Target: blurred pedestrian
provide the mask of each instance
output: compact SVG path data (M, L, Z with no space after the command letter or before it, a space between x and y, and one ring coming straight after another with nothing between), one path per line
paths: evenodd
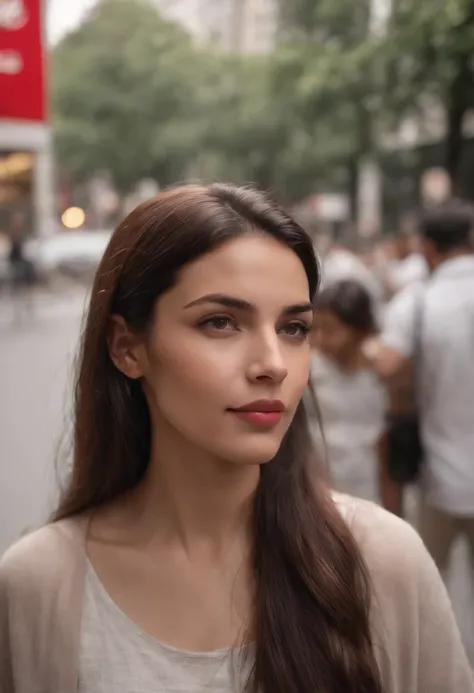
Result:
M429 281L408 288L394 299L388 309L380 347L374 351L374 362L379 373L386 378L392 378L403 371L413 359L424 456L421 479L422 502L421 506L420 529L423 539L441 571L447 572L452 547L457 537L464 536L469 543L474 565L474 359L474 257L471 252L472 210L462 203L451 202L423 214L420 221L423 252L431 271Z
M337 490L380 503L382 495L381 483L386 484L385 462L383 458L385 421L388 409L388 395L385 387L367 363L363 351L364 342L377 332L372 299L364 287L358 281L346 280L330 285L315 300L315 326L312 339L315 348L312 360L312 382L316 392L320 409L328 464L332 482ZM322 441L316 431L316 437L322 445Z
M387 293L389 299L409 286L424 280L428 277L429 269L426 261L421 251L418 236L411 231L402 228L399 232L387 240L384 245L385 255L384 261L380 262L380 253L378 272Z
M228 693L247 689L270 693L305 693L341 691L412 693L473 693L474 684L445 588L415 531L373 504L331 494L315 467L303 397L309 379L312 302L320 276L311 240L286 212L257 191L225 185L177 187L143 204L118 227L105 254L93 285L77 380L73 471L52 523L26 537L8 551L0 563L0 691L7 693L115 693L213 690Z
M27 283L27 278L28 272L26 268L28 262L25 253L26 230L25 225L25 215L20 212L16 212L12 215L8 229L8 235L10 243L9 256L8 254L12 281L15 288L19 288L23 286Z
M358 258L356 254L347 248L341 242L334 242L330 246L327 252L322 259L322 286L326 287L343 280L353 280L357 281L363 285L370 295L374 304L374 308L376 319L378 319L384 298L383 287L375 273Z
M27 236L26 221L25 215L21 212L16 212L12 215L8 229L8 236L10 244L8 257L9 261L10 288L13 307L13 320L16 322L31 316L32 312L32 305L31 288L34 283L36 278L35 266L27 256L25 248Z

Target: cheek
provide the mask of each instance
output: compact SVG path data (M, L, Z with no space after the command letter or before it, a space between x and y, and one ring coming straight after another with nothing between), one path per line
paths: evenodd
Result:
M209 349L200 347L199 340L188 339L185 343L173 338L168 349L165 344L156 345L153 355L149 360L146 377L148 398L155 417L155 425L169 426L183 438L202 449L225 459L241 464L260 464L273 458L291 421L283 420L281 426L265 435L245 431L224 411L227 407L250 396L249 384L246 378L238 351L223 342L209 345ZM288 366L288 375L281 385L281 396L294 412L305 391L309 378L311 353L309 342L304 345L282 347L288 349L284 355Z
M298 352L294 354L286 382L282 387L287 390L292 404L296 405L303 395L309 381L311 364L311 349L309 341L306 346L298 348Z
M231 369L232 363L225 359L225 354L218 358L212 350L200 348L196 341L188 338L187 340L170 340L170 344L160 344L154 351L151 359L147 380L160 408L166 408L177 402L181 409L188 409L192 406L196 410L196 403L201 407L207 402L219 401L219 396L226 392L224 386L232 375Z

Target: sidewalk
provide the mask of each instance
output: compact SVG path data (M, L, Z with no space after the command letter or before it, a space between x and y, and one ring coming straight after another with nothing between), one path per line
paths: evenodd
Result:
M87 304L88 292L86 288L70 282L57 282L50 286L42 286L24 294L13 295L7 288L0 292L0 328L13 328L25 322L31 323L70 318L79 319L83 314Z
M463 540L459 540L455 545L452 554L447 586L463 640L471 665L474 670L474 585L472 581L472 573L467 543ZM412 488L407 491L406 504L406 518L416 529L418 506L418 496L416 490Z

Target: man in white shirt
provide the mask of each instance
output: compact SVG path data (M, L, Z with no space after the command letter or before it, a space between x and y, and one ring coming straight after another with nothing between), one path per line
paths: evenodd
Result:
M401 230L391 241L393 259L386 264L385 268L380 268L384 276L384 283L387 289L389 296L393 296L407 287L412 284L426 279L428 275L428 266L423 255L419 250L416 237L411 233Z
M470 244L472 225L471 210L459 203L451 203L423 215L420 224L423 252L431 272L427 282L408 287L393 299L387 310L380 345L374 356L374 365L381 376L388 379L400 374L413 357L417 377L419 409L425 458L421 482L422 500L420 532L441 572L447 570L451 547L461 533L468 539L474 562L474 258Z
M411 284L421 281L427 278L428 274L428 269L424 257L419 253L411 253L404 258L395 262L388 268L387 275L387 282L392 295L396 294Z

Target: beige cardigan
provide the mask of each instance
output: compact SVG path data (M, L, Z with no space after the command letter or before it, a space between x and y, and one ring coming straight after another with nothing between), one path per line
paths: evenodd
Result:
M372 622L377 658L382 676L384 693L474 693L474 682L445 589L437 571L415 531L403 522L370 503L339 497L337 502L359 543L372 576L374 599ZM9 550L0 562L0 693L77 693L81 622L86 559L85 546L88 521L82 518L68 520L49 525L23 539Z

